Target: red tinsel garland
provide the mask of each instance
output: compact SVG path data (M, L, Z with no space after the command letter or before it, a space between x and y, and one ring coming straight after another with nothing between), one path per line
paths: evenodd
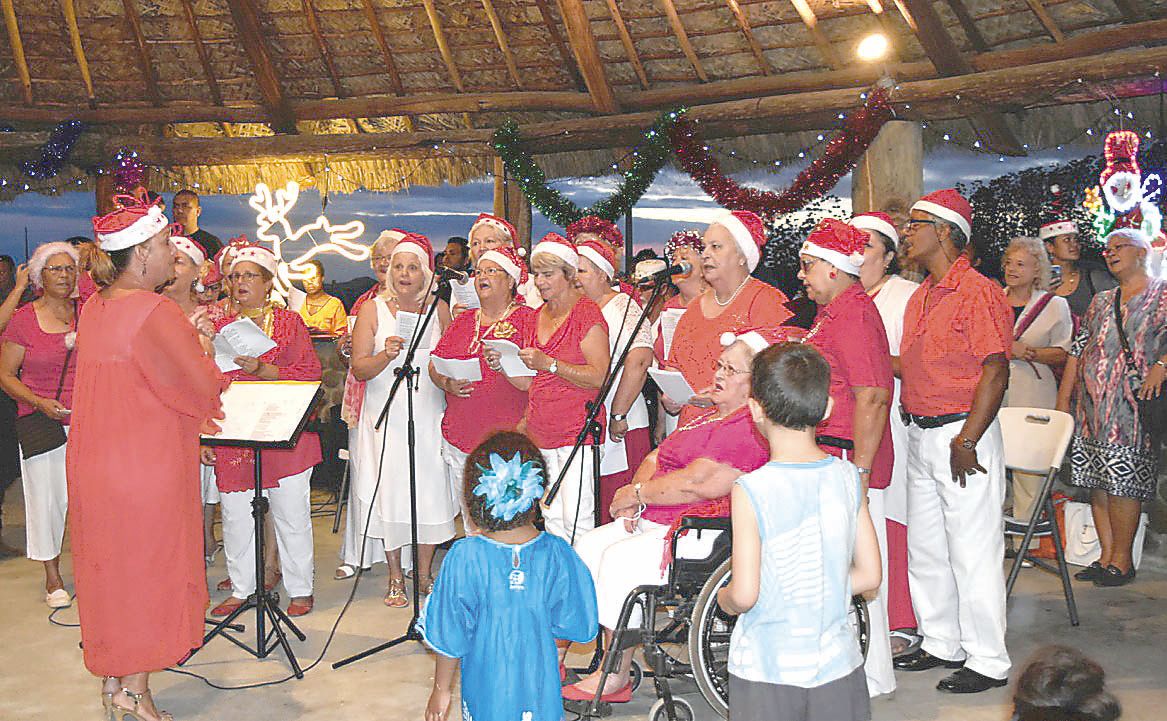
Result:
M848 173L887 121L893 116L886 89L877 86L868 95L865 105L851 116L828 142L822 155L798 175L790 187L780 193L776 193L743 186L723 174L716 159L711 155L693 122L683 114L669 130L673 149L683 168L703 190L721 205L732 210L748 210L756 213L769 223L776 216L798 210L811 201L822 196L834 187L842 176Z

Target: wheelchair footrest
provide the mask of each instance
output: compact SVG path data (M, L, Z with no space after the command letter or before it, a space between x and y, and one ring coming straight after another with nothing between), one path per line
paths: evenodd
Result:
M594 709L589 709L591 702L587 701L564 700L564 709L569 712L576 714L581 721L594 718L609 718L613 713L612 704L605 702L597 703Z

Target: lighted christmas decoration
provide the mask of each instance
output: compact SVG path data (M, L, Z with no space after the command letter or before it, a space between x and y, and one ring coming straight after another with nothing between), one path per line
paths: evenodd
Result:
M287 296L292 280L305 280L315 271L308 263L320 254L336 253L350 260L361 262L369 258L370 248L358 242L365 232L364 223L356 220L337 225L332 224L325 215L319 215L313 222L294 229L288 217L298 202L300 187L295 181L289 181L283 189L272 190L264 183L258 183L248 203L256 212L257 236L258 242L269 243L279 262L275 289L282 295ZM284 258L283 244L299 240L306 235L312 240L313 246L290 260ZM329 234L329 242L317 243L311 234L313 230Z
M85 123L77 120L67 120L55 126L48 140L40 149L40 155L37 159L23 161L18 164L24 174L32 178L39 180L54 178L68 159L72 151L74 144L86 127Z
M1162 199L1163 183L1161 173L1152 171L1144 175L1138 162L1139 136L1131 130L1121 130L1108 133L1104 148L1105 166L1099 177L1099 189L1094 189L1094 198L1100 194L1106 203L1094 202L1093 228L1101 240L1114 229L1124 227L1139 228L1149 239L1157 239L1162 226L1162 215L1158 206Z
M137 152L122 147L115 156L113 173L115 188L120 192L131 192L135 189L143 186L146 167L138 158Z

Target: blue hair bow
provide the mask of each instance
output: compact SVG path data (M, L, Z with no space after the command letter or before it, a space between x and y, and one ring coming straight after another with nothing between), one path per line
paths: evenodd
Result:
M523 462L518 451L510 460L505 462L497 452L489 455L490 469L478 466L482 473L478 483L472 491L473 495L485 497L490 512L494 517L503 521L510 521L518 514L527 511L535 500L541 497L543 492L542 468L538 466L532 461Z

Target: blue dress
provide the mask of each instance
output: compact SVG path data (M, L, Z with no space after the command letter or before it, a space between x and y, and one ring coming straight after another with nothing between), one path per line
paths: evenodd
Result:
M596 596L590 573L573 549L562 539L542 532L532 540L520 545L504 544L479 535L457 541L446 556L422 614L422 631L428 646L441 655L461 659L463 721L559 721L564 717L555 639L583 643L592 640L598 631Z

